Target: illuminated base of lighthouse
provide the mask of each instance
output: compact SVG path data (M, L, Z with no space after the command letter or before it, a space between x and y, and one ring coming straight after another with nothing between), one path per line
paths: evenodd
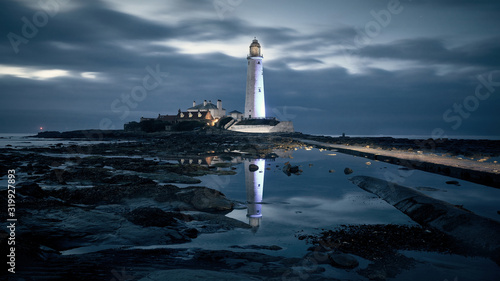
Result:
M228 130L239 132L252 133L277 133L290 132L294 132L293 122L289 121L275 121L278 123L275 125L247 125L248 120L244 120L237 123L228 128Z

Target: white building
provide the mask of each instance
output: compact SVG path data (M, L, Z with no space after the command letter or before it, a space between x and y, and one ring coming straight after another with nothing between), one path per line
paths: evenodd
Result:
M250 52L247 58L248 63L247 72L246 97L245 104L244 118L266 118L265 101L264 90L263 71L263 67L262 63L263 57L261 53L261 47L257 39L254 39L250 46Z
M219 119L226 116L226 109L222 108L222 102L220 99L217 101L217 105L215 105L210 101L204 100L204 102L200 104L197 105L195 101L193 101L193 107L187 109L188 112L202 112L209 111L214 119Z

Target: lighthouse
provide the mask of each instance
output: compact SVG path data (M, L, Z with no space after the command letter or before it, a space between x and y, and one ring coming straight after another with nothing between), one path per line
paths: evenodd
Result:
M247 71L247 75L246 94L244 118L252 119L253 118L266 118L264 90L263 71L263 65L262 63L263 57L261 53L261 46L255 37L250 46L250 51L247 57L248 64Z

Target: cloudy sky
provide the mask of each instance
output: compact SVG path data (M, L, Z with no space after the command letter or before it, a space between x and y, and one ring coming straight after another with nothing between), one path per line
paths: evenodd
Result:
M418 0L337 1L259 0L153 0L145 1L123 0L1 0L0 5L0 99L0 132L35 132L41 130L65 130L99 128L122 128L124 123L160 114L175 114L179 108L186 109L195 101L222 99L225 109L243 111L248 47L255 36L261 44L264 57L264 73L267 115L294 122L296 130L306 133L337 135L397 135L450 136L467 135L500 136L500 1Z

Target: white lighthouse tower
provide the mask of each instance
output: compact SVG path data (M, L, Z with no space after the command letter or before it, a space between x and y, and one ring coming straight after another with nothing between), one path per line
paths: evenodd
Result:
M244 118L265 118L266 116L264 92L263 73L263 67L262 63L263 57L261 53L261 47L257 39L254 39L250 46L250 52L247 58L248 62L247 75L246 94Z

